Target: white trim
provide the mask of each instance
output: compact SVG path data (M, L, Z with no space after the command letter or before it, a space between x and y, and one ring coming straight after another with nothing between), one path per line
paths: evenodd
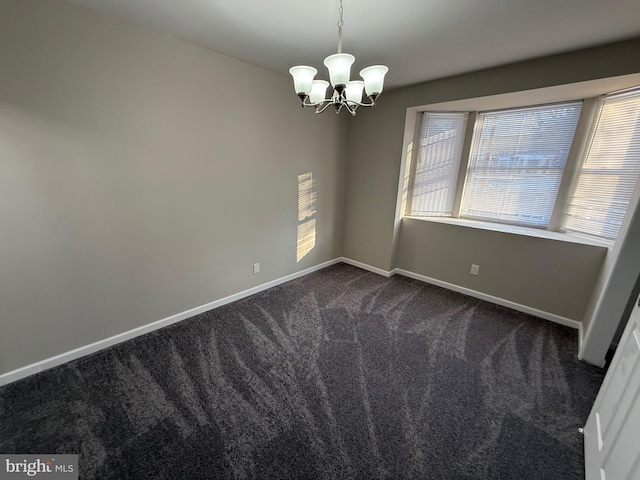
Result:
M584 358L583 354L582 347L584 341L585 340L581 341L579 345L580 345L579 351L577 357L579 360L584 362L598 367L603 368L605 367L607 362L606 362L605 358L598 362L594 362L594 361Z
M341 257L340 260L344 263L375 273L387 277L391 277L394 273L394 271L388 271L357 261L345 257Z
M581 322L579 322L578 333L578 352L580 352L582 348L584 331L583 328L583 323Z
M29 376L62 364L96 352L186 319L241 299L303 276L324 268L341 262L343 258L337 258L314 266L237 293L162 319L113 336L72 350L0 375L0 386L8 384Z
M496 232L514 234L524 236L577 244L587 245L611 249L613 246L613 241L601 239L561 232L546 230L538 228L496 223L463 218L443 217L432 217L408 216L403 217L404 219L448 224L467 228L471 228Z
M396 269L392 272L402 275L464 294L525 313L579 330L581 327L581 322L544 311L504 299L480 292L467 288L436 279L402 269Z
M464 287L402 269L396 268L390 271L386 271L345 257L339 259L343 262L386 277L390 277L397 274L418 280L464 294L518 311L525 313L566 326L579 330L579 342L582 342L582 323L578 321L514 302L487 294Z

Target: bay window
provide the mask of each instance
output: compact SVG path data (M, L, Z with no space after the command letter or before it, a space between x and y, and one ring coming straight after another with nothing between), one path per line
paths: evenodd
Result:
M587 138L576 138L576 128L582 112L582 101L576 101L481 112L423 112L419 138L415 140L418 145L406 214L417 217L448 217L522 226L588 236L610 241L615 239L630 203L640 175L640 89L603 96L599 101ZM586 146L582 149L572 149L574 142ZM577 160L570 162L566 161L571 153ZM555 220L561 211L560 220Z

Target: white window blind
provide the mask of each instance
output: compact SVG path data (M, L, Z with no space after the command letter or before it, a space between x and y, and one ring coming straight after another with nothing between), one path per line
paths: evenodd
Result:
M460 216L477 219L539 227L547 226L551 216L566 161L582 106L582 102L566 103L490 112L479 113L475 128Z
M411 201L410 215L419 216L451 216L456 184L468 113L450 113L424 112L423 120Z
M608 96L603 102L600 113L591 130L581 165L578 171L566 210L563 225L564 231L586 234L608 239L616 239L640 175L640 91L636 91Z

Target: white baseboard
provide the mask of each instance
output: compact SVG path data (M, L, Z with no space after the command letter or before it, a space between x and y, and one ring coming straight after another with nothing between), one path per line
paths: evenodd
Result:
M172 324L241 299L338 263L342 262L387 277L399 274L503 306L567 326L581 330L582 326L580 322L470 289L402 269L396 269L388 271L344 257L341 257L274 280L235 294L211 302L142 326L32 364L0 375L0 386L8 384L26 377L118 344Z
M350 259L343 257L339 260L343 262L383 276L388 277L398 274L464 294L518 311L529 314L566 326L579 330L579 342L582 342L582 323L578 321L544 311L477 291L464 287L402 269L395 269L388 271Z
M384 270L361 262L350 259L345 257L341 257L340 260L342 262L362 269L381 275L387 277L391 277L393 274L393 272Z
M581 322L544 311L508 300L497 297L443 281L412 272L401 269L394 269L392 272L428 283L464 294L518 311L528 314L579 330L581 327Z
M145 325L81 347L0 375L0 386L11 383L26 377L118 344L172 324L241 299L324 268L341 262L343 258L337 258L323 263L240 292L208 303Z

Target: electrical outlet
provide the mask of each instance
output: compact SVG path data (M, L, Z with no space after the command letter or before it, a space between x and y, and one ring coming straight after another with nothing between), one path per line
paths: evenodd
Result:
M254 263L253 266L253 273L256 274L260 273L260 263Z
M479 265L473 264L472 263L470 273L473 275L478 275L479 273Z

